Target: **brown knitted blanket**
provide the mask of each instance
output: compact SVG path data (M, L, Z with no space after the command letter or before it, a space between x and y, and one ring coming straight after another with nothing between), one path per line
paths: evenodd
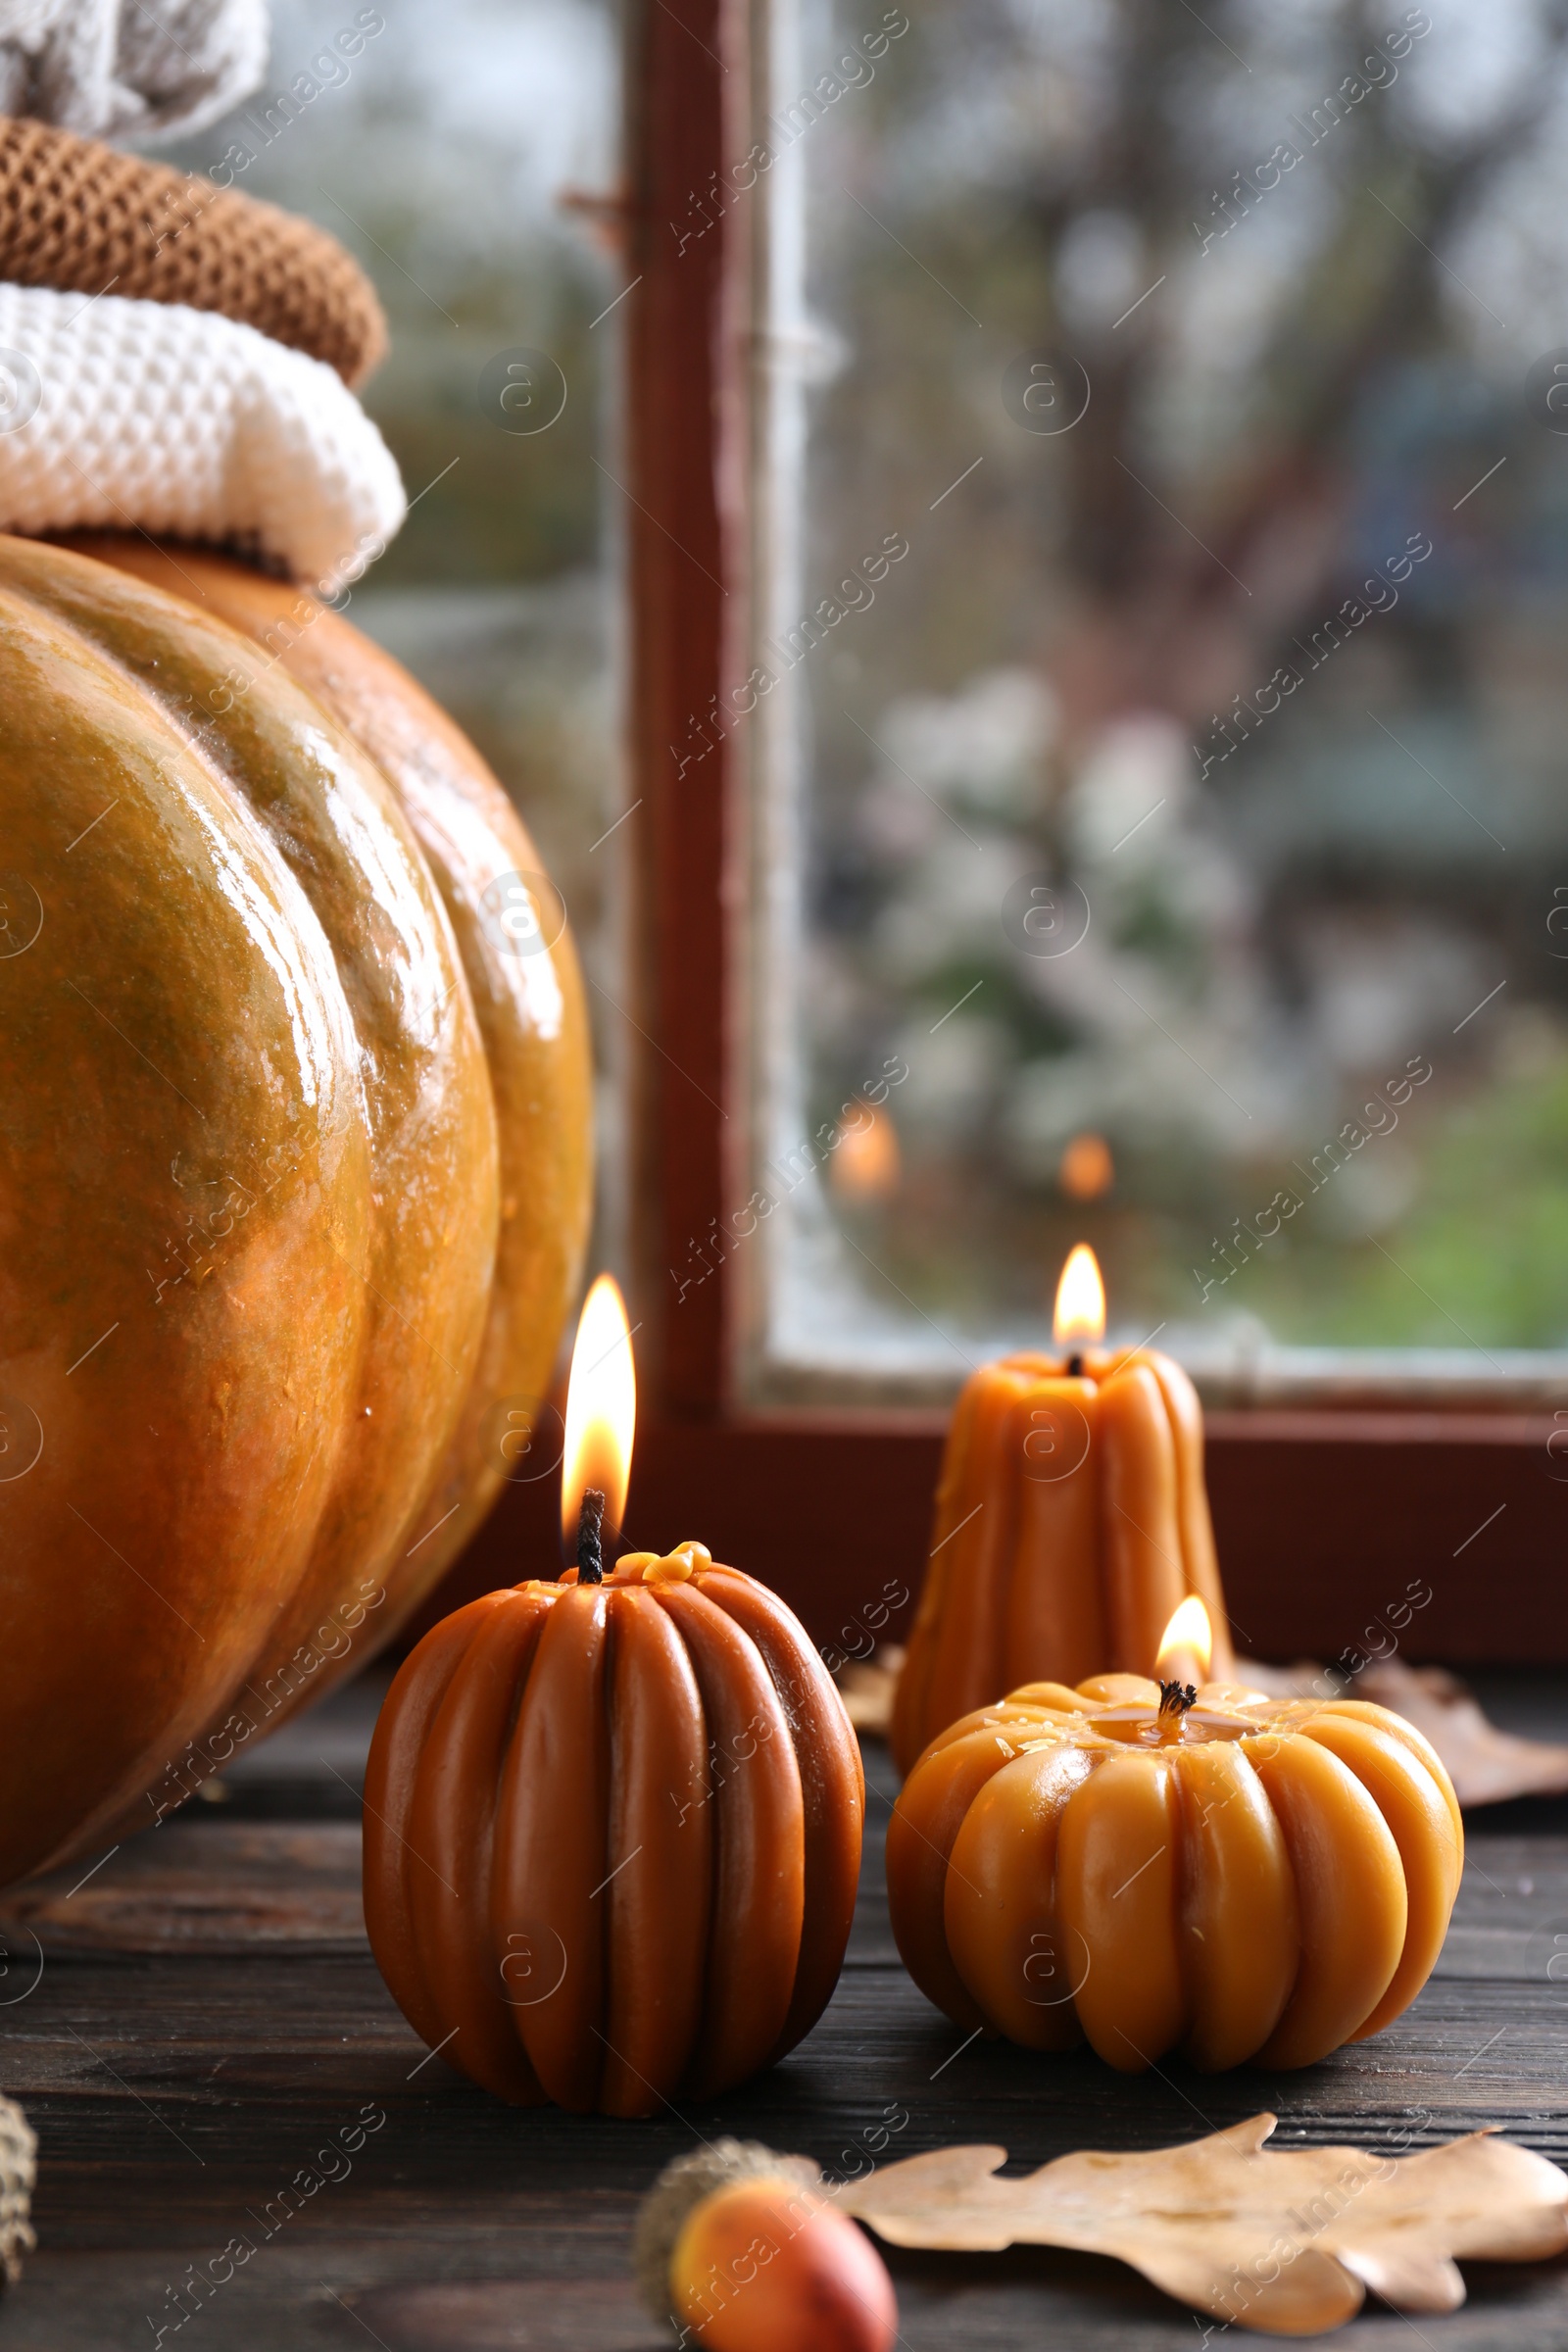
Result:
M328 363L352 385L359 385L385 353L388 332L378 298L359 265L326 231L262 201L35 121L0 118L0 278L20 285L182 304L249 324L277 341Z

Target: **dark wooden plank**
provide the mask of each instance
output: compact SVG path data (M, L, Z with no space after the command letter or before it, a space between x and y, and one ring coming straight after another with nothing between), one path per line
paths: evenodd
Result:
M1285 2140L1399 2149L1500 2121L1522 2142L1568 2161L1568 1987L1548 1974L1568 1906L1568 1806L1506 1809L1527 1818L1471 1823L1471 1865L1443 1967L1411 2011L1388 2033L1301 2074L1200 2077L1175 2065L1130 2080L1082 2053L1053 2060L964 2036L924 2002L895 1961L881 1886L880 1833L893 1786L884 1750L871 1749L872 1832L850 1963L823 2025L781 2068L740 2092L640 2125L504 2108L428 2055L394 2009L360 1935L345 1932L340 1903L353 1885L353 1827L325 1820L271 1822L195 1807L116 1854L89 1883L106 1892L86 1939L57 1891L34 1910L44 1968L19 1950L0 1981L4 2082L40 2132L39 2250L0 2314L5 2352L74 2352L154 2341L273 2352L379 2341L391 2352L486 2352L498 2345L648 2352L661 2340L630 2299L626 2245L637 2199L666 2158L725 2130L808 2153L841 2178L876 2160L956 2140L998 2140L1025 2165L1088 2144L1123 2149L1179 2140L1270 2107ZM988 2352L1057 2342L1081 2352L1157 2352L1194 2342L1194 2319L1116 2264L1023 2250L982 2261L894 2254L906 2352L963 2344ZM1472 2268L1466 2311L1414 2326L1435 2352L1549 2352L1568 2340L1568 2269ZM281 1802L312 1778L355 1777L368 1712L362 1699L356 1734L328 1709L301 1724L269 1785L264 1748L246 1762L253 1792ZM235 1931L244 1907L289 1896L298 1932L262 1950ZM1347 2347L1408 2345L1412 2323L1373 2310L1342 2335ZM193 2283L232 2243L244 2261L192 2309ZM153 1931L160 1888L172 1915L160 1950Z
M0 1899L0 1938L5 1946L7 1977L24 1979L31 1947L51 1959L84 1951L168 1952L183 1948L247 1953L280 1944L359 1950L366 1944L361 1894L361 1841L358 1822L229 1820L199 1803L163 1834L147 1833L116 1850L84 1879L79 1864L41 1878Z

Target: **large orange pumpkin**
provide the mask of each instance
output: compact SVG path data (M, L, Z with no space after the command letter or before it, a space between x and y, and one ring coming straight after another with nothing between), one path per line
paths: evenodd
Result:
M540 864L494 778L410 679L338 617L220 560L103 541L94 554L133 560L179 595L63 548L0 537L1 1005L8 1078L0 1188L0 1884L162 1810L395 1630L491 1501L504 1470L487 1413L546 1386L580 1256L589 1200L589 1071L580 985L569 938L520 956L479 903L494 880ZM264 655L219 613L261 635L271 610L306 612L311 623Z
M628 1554L601 1584L533 1582L483 1596L433 1628L403 1667L382 1708L370 1754L365 1803L365 1912L373 1951L400 2008L432 2049L508 2101L636 2116L731 2086L795 2046L824 2009L841 1968L857 1895L864 1787L858 1744L837 1690L797 1619L767 1589L689 1544L669 1555Z

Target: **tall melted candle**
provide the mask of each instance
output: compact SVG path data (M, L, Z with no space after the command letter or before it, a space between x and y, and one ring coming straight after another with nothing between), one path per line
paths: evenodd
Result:
M984 1366L967 1383L958 1400L944 1455L927 1577L896 1699L893 1733L896 1756L905 1772L945 1726L1023 1681L1053 1680L1070 1687L1104 1671L1152 1676L1166 1626L1185 1598L1201 1599L1214 1628L1214 1668L1222 1679L1234 1670L1205 1487L1201 1408L1191 1381L1176 1361L1152 1348L1106 1348L1104 1289L1092 1250L1079 1244L1064 1265L1057 1293L1053 1354L1020 1353Z

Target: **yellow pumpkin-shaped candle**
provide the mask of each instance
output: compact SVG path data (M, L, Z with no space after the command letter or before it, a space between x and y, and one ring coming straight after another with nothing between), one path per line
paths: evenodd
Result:
M1181 1685L1111 1673L1077 1688L1034 1684L952 1726L930 1744L906 1785L889 1825L887 1870L893 1928L903 1959L922 1990L966 2030L984 2028L1036 2050L1066 2050L1085 2038L1114 2068L1140 2072L1174 2051L1200 2069L1306 2066L1396 2019L1426 1983L1443 1941L1461 1874L1462 1820L1446 1773L1428 1741L1399 1716L1367 1702L1276 1700L1235 1684Z
M835 1986L854 1913L864 1803L858 1747L838 1692L798 1620L768 1589L687 1544L669 1555L627 1554L599 1582L577 1572L490 1593L437 1625L408 1659L383 1705L369 1758L365 1800L365 1911L373 1952L399 2007L434 2050L508 2101L641 2117L680 2095L721 2091L787 2052L815 2023Z
M946 1445L925 1582L895 1697L891 1744L906 1773L930 1739L997 1692L1044 1677L1070 1685L1106 1668L1148 1675L1152 1670L1163 1628L1184 1597L1200 1598L1212 1622L1215 1668L1223 1675L1233 1667L1204 1479L1202 1415L1193 1384L1179 1363L1152 1348L1103 1348L1104 1295L1092 1251L1080 1244L1066 1262L1057 1300L1058 1356L1022 1353L980 1367L960 1394Z

